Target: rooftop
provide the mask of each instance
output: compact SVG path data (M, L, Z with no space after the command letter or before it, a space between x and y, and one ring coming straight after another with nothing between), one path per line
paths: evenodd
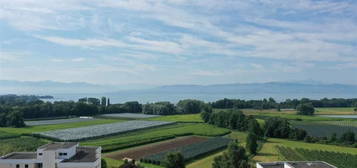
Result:
M258 163L264 168L284 168L284 164L286 164L293 168L337 168L325 162L319 161L290 161L288 162L280 162L262 163Z
M64 160L63 162L95 162L97 160L96 155L96 149L97 151L98 147L77 147L77 150L75 155L69 159Z
M316 161L318 162L289 162L288 164L295 168L337 168L335 167L330 165L324 162Z
M54 142L56 143L52 143L44 145L40 147L39 148L39 149L50 150L65 149L67 149L77 145L79 143L75 142Z
M3 159L35 159L37 158L37 154L34 152L13 152L15 153L11 153L0 158Z

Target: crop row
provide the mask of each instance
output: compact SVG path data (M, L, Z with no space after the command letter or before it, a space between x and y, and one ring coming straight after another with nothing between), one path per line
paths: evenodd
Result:
M152 115L144 114L128 113L116 113L114 114L104 114L100 116L102 117L117 118L127 118L138 119L151 118L161 116L159 115Z
M330 124L314 123L305 123L295 122L297 123L293 123L293 127L303 129L307 131L309 135L317 137L329 137L333 134L335 133L339 136L348 131L352 131L357 134L357 127L353 126L337 125Z
M336 152L317 150L312 150L300 148L291 148L287 147L277 146L277 150L280 154L285 160L304 161L314 161L318 160L320 161L324 161L333 165L339 168L356 168L357 166L357 155L349 154L348 153Z
M217 138L211 138L205 141L188 145L180 147L165 151L145 157L140 161L150 163L156 164L160 164L159 165L163 163L167 154L175 152L180 152L184 157L185 161L188 161L196 158L206 154L226 147L231 140L227 138L219 137L215 137Z
M156 121L149 121L134 120L130 121L116 123L97 125L93 126L74 128L59 130L51 131L36 133L34 134L43 137L61 141L75 141L88 139L101 137L106 136L128 132L142 129L149 128L166 125L171 124L173 124L173 122Z

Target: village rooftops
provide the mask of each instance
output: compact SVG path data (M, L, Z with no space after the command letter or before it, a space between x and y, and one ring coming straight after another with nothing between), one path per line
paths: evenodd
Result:
M290 161L286 162L280 162L262 163L257 163L257 168L338 168L336 167L331 165L325 162L321 161Z
M51 150L66 149L70 148L74 146L76 146L79 144L76 142L55 142L57 143L52 143L44 145L38 148L40 149L47 150Z
M15 153L11 153L4 156L0 158L1 159L35 159L37 158L37 154L34 152L13 152Z

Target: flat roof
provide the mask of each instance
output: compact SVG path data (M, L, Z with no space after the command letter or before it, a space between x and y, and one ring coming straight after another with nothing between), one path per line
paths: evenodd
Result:
M96 150L99 148L97 147L77 147L76 150L76 154L72 157L69 159L64 160L61 162L95 162L98 158L96 156Z
M1 159L36 159L37 157L37 153L33 152L13 152L15 153L11 153L2 157Z
M262 163L258 163L264 168L284 168L284 164L287 164L291 166L289 167L298 168L337 168L325 162L321 161L288 161L286 162L278 162Z
M75 142L55 142L53 143L47 144L40 147L39 148L39 149L50 150L65 149L67 149L77 145L79 143Z
M295 168L337 168L335 167L330 165L324 162L318 161L314 161L316 162L288 162L288 164Z

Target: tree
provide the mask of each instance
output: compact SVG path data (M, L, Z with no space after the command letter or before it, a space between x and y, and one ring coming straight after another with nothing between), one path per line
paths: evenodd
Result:
M214 161L212 165L213 168L248 168L250 167L248 163L248 157L247 157L245 149L234 142L232 142L228 145L228 149L227 152L224 152L223 155L219 156L214 158Z
M263 131L260 126L260 125L257 120L253 118L249 118L248 121L248 131L256 135L257 136L263 136ZM250 115L249 117L251 117Z
M350 145L355 143L355 133L351 131L348 131L346 132L342 135L340 139L343 143L347 144L351 144Z
M184 158L182 154L180 153L169 153L166 157L165 164L165 168L185 168Z
M102 158L101 161L101 168L107 168L107 164L105 160Z
M291 130L290 125L290 124L287 119L285 119L277 117L272 117L267 120L265 124L265 136L269 137L280 138L288 138Z
M127 111L129 113L142 113L142 106L139 102L135 101L132 101L124 103L124 107Z
M98 106L100 105L100 100L97 98L88 98L87 100L89 104L92 104Z
M313 115L315 111L314 106L313 107L312 103L302 103L304 104L299 104L297 107L297 112L298 110L297 114L300 115Z
M130 161L126 160L124 160L124 165L123 163L120 167L119 165L119 168L145 168L139 164L137 164L136 165L135 160Z
M258 144L257 143L257 137L254 133L250 132L249 131L247 138L246 148L250 154L251 154L255 155L257 151Z
M177 109L178 113L185 114L193 114L200 113L202 111L204 104L204 102L197 100L189 99L185 99L187 100L180 100L177 104Z
M333 133L330 138L329 140L330 144L332 142L336 142L337 140L337 134L335 133Z
M101 105L105 107L107 106L107 98L106 97L102 97L101 100Z
M9 113L8 114L6 118L7 118L7 124L6 124L7 126L20 127L24 127L25 125L23 117L21 112L20 112L16 110L14 111L12 111Z

